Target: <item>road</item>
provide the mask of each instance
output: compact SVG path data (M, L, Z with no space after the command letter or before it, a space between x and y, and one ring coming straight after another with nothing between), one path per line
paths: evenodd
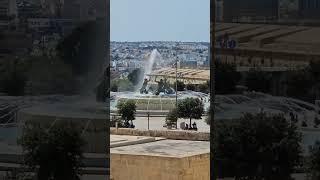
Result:
M162 126L165 124L165 117L150 117L150 121L149 128L151 130L166 130L168 129ZM148 128L148 118L146 117L136 117L136 120L133 121L134 124L136 129L140 129L147 130ZM201 132L210 132L210 126L205 123L204 119L205 117L203 119L197 120L192 119L192 123L195 121L197 123L198 131ZM179 119L178 122L178 129L179 127L181 122L187 122L185 123L189 124L189 119Z

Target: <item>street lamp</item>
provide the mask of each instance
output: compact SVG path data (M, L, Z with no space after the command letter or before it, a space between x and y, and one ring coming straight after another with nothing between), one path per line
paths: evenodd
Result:
M176 94L176 110L177 108L177 90L178 92L177 86L178 80L177 82L177 77L178 63L178 59L176 56L175 60L176 58L176 64L175 62L176 70L176 74L175 72L176 78L176 84L175 88Z
M176 111L178 108L178 98L177 94L178 90L177 87L178 79L177 81L178 75L177 77L178 71L178 62L179 62L178 58L176 54L173 54L175 58L175 77L176 75L175 79L176 77L175 89L176 103ZM176 123L176 130L177 128L177 121Z

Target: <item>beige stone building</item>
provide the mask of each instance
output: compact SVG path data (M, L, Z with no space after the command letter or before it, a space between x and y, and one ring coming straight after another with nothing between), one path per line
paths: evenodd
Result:
M150 77L151 83L156 83L156 82L161 80L162 79L167 79L168 82L172 84L176 81L176 72L177 74L177 80L180 81L184 82L186 84L203 84L210 80L210 70L191 69L179 68L177 69L177 73L175 68L165 68L157 70L156 70L151 73L146 75Z
M110 140L111 146L110 152L111 156L110 162L111 178L113 180L187 180L210 180L210 160L209 156L210 150L210 141L171 140L162 138L131 136L110 135L111 141Z
M311 60L316 61L320 60L320 54L318 53L320 50L320 38L318 35L320 32L320 28L316 27L300 26L275 25L259 24L219 23L218 23L216 24L215 32L216 40L227 37L236 42L236 46L234 49L226 48L221 48L219 41L216 42L216 46L217 58L226 63L234 63L238 66L251 67L284 67L290 70L291 69L304 68ZM273 70L277 71L279 70L275 69Z

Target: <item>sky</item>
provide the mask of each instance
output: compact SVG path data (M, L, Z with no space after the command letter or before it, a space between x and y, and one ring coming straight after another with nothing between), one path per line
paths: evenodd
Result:
M126 41L130 42L143 41L170 41L193 42L210 42L210 0L111 0L110 13L110 29L111 41Z

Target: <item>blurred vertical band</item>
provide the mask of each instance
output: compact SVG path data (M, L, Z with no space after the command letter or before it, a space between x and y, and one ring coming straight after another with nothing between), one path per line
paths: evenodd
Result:
M106 46L107 64L106 75L103 77L106 78L105 82L107 85L106 84L107 90L107 101L106 103L110 105L110 63L110 0L106 0L106 21L107 29L106 27L107 34L106 32L107 37ZM106 121L107 131L106 137L107 145L106 149L107 161L108 175L107 179L110 179L110 118L110 106L108 106L107 111L107 117Z
M214 49L215 41L215 30L216 14L215 9L216 4L216 0L210 0L210 56L210 105L210 116L211 120L210 125L210 171L210 178L211 180L215 180L216 175L215 174L213 160L214 156L213 153L213 149L214 127L214 109L215 91L215 79L214 81L215 75L214 77L215 69L215 62L214 64L215 58L215 53Z

